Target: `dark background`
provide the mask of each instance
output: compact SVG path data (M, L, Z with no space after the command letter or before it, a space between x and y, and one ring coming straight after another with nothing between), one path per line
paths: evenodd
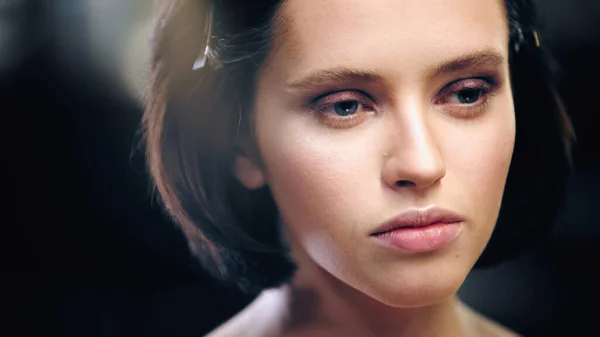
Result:
M182 235L153 201L142 154L136 150L142 106L140 102L151 0L0 0L0 108L2 123L3 167L9 167L4 180L14 194L3 193L6 198L1 237L2 256L0 305L4 308L0 336L201 336L240 309L251 298L223 288L206 276L190 256ZM600 0L541 0L539 6L545 25L544 36L563 68L560 85L577 131L575 171L569 185L568 195L554 231L517 259L490 270L472 272L459 295L476 309L528 336L556 336L595 335L599 286L598 275L600 244L600 156L598 151L600 76Z

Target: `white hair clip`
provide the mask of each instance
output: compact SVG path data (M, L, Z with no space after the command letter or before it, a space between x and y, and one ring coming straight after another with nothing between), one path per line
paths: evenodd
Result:
M540 47L541 45L539 37L538 32L534 30L533 33L534 38L536 47Z
M209 60L210 50L210 44L212 36L213 18L213 9L211 8L207 15L207 17L205 25L206 41L204 50L198 57L195 61L192 68L194 71L205 67Z
M521 27L517 27L518 39L515 43L514 45L516 53L517 52L519 52L522 45L526 44L528 42L524 33ZM538 49L541 45L538 32L536 30L532 30L531 33L532 38L533 36L533 42Z

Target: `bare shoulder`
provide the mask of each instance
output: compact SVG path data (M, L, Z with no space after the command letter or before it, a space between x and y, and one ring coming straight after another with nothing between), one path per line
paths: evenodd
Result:
M463 304L463 308L466 312L473 324L476 328L476 335L484 337L519 337L520 335L496 322L486 317L467 306Z
M211 332L205 337L237 337L241 336L256 337L274 337L279 336L280 327L283 315L285 311L284 300L279 290L274 289L264 291L252 302L245 308L233 317Z
M501 325L496 322L489 320L488 318L482 317L481 326L482 336L497 337L518 337L519 335L513 331Z

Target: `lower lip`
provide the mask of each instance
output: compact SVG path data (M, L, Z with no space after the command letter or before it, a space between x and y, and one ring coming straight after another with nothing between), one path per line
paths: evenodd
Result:
M457 238L462 229L461 222L454 223L437 223L432 225L420 227L407 227L401 228L388 232L372 236L375 241L386 247L412 253L428 252L437 250L447 245Z

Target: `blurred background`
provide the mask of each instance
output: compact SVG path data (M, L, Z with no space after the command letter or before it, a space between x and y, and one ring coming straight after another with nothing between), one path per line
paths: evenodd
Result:
M150 31L152 0L0 0L0 108L3 118L3 161L8 168L7 183L14 187L2 219L2 304L8 314L0 336L201 336L242 308L251 298L218 285L200 270L187 250L183 236L153 201L141 151L137 151L147 51ZM544 24L542 32L562 67L560 85L576 129L578 141L575 151L575 171L569 185L568 195L554 230L519 258L490 270L473 271L459 294L471 306L527 336L577 336L595 327L599 290L597 259L600 255L600 138L600 107L596 101L600 88L600 0L541 0L538 5Z

